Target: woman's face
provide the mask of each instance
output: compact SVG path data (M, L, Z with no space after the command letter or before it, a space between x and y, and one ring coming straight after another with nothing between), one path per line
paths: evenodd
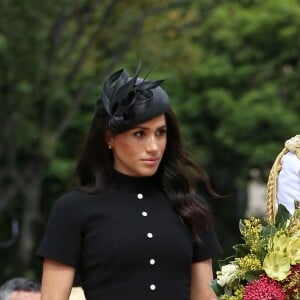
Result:
M166 130L167 132L165 115L163 114L159 116L138 125L134 128L114 136L109 139L108 143L112 148L114 159L114 168L121 173L131 176L141 177L144 176L151 176L155 174L158 168L164 153L166 146L167 137Z

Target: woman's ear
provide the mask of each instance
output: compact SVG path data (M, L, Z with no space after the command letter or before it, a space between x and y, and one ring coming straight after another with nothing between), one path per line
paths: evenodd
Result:
M105 134L105 141L109 149L113 148L112 147L112 141L113 139L111 131L108 129L106 129Z

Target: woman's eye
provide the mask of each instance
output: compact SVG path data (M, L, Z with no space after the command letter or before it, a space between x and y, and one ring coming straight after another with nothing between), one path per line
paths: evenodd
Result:
M167 130L165 129L161 129L157 131L157 136L164 136L166 134Z
M141 137L144 136L144 132L142 131L138 131L133 134L137 137Z

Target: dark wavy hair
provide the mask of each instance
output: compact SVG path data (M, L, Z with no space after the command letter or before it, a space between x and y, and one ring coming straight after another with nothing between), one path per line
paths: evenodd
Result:
M156 175L158 178L163 191L171 202L175 210L180 217L189 228L195 241L200 240L199 231L200 226L210 227L212 222L210 210L207 204L195 191L196 185L198 180L202 181L205 185L209 193L213 196L217 196L210 184L206 172L199 166L191 161L188 156L183 147L178 123L175 115L171 109L169 113L165 113L167 129L167 140L166 149ZM113 157L111 152L108 148L105 139L105 133L108 128L109 117L103 105L102 101L98 101L93 119L80 156L77 164L76 171L80 185L79 189L84 192L92 194L105 193L113 189L114 184L113 177Z

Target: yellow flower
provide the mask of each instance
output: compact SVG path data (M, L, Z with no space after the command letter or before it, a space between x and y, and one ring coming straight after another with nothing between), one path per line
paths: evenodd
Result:
M287 254L291 261L291 263L292 265L298 263L300 263L300 237L291 237L287 246Z
M236 258L236 261L238 265L239 265L241 269L245 271L254 270L260 270L261 268L261 264L258 258L253 254L249 254L245 256L240 258Z
M267 275L272 279L280 281L284 279L289 275L290 269L290 259L284 254L280 252L270 252L272 253L267 254L263 262L263 267Z
M270 250L272 250L274 252L279 252L285 254L287 250L287 246L289 241L289 239L286 235L282 234L279 233L274 236L272 240L270 240Z
M286 223L287 227L287 234L290 236L296 236L300 237L300 218L296 215L298 214L298 210L296 210L293 216L289 219L288 219Z
M244 238L245 242L249 247L251 252L258 252L261 246L260 243L260 238L261 232L263 227L259 219L252 216L251 215L250 219L245 219L244 218L243 223L244 226L241 232Z

